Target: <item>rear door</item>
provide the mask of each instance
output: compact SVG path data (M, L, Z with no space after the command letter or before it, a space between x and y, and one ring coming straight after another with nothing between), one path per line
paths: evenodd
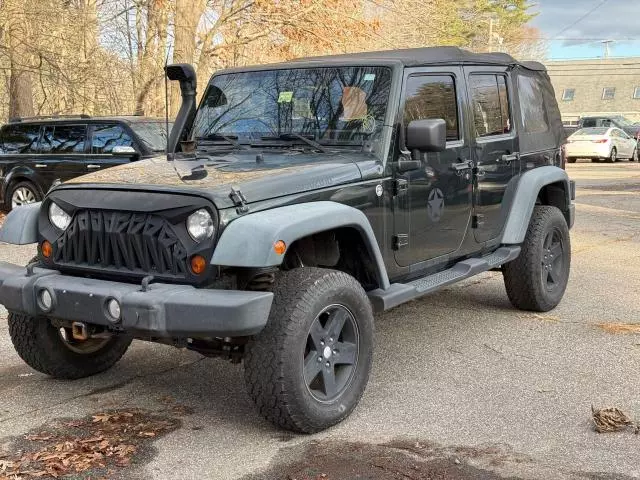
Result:
M131 135L123 126L116 123L105 123L91 125L91 140L89 161L85 167L87 172L99 170L129 162L139 155L138 149ZM125 151L133 149L135 153Z
M464 67L467 80L470 114L473 120L472 131L472 147L475 163L473 217L474 234L477 242L484 242L497 238L504 226L507 206L504 201L504 197L507 185L519 169L519 157L515 127L510 101L512 89L510 78L505 67Z
M47 163L50 167L44 167L52 170L54 178L63 181L76 177L85 173L84 166L86 158L87 124L52 124L45 125L39 150L42 161Z

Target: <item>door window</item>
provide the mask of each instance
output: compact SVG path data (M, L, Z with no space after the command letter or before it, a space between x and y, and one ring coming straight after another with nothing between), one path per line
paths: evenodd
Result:
M20 154L35 153L37 149L38 140L40 129L40 125L7 125L2 131L0 145L1 145L0 152L6 154Z
M478 74L480 75L471 75L469 78L472 101L472 105L474 112L474 121L476 137L484 137L509 133L511 130L511 124L506 79L503 75Z
M132 138L127 134L121 126L115 125L95 125L93 131L91 151L92 154L108 154L112 153L113 148L117 146L134 146Z
M87 127L84 125L57 125L53 126L46 126L40 147L42 153L60 154L79 153L83 153L85 148Z
M454 141L460 139L457 101L455 83L453 76L447 75L423 75L409 77L407 84L407 91L404 112L404 121L405 125L414 120L431 119L444 119L447 126L447 141Z

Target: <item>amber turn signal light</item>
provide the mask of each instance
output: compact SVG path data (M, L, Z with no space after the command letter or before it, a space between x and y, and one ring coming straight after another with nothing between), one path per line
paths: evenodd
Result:
M191 269L194 274L199 275L205 272L206 268L206 262L205 258L200 255L194 255L190 261Z
M47 259L51 259L52 258L53 250L52 246L50 242L46 240L44 240L41 244L41 252L43 256Z
M279 240L274 243L274 249L275 253L279 255L283 255L285 253L286 249L286 245L284 241L280 240Z

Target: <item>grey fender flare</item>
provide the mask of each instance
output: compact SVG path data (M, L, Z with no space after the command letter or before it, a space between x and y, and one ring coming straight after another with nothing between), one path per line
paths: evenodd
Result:
M280 265L285 257L275 253L273 246L276 241L281 240L289 246L299 239L313 234L341 227L352 227L360 232L370 255L374 262L379 288L388 289L389 281L380 249L368 219L360 210L343 204L329 201L319 201L279 207L242 216L231 222L224 230L217 244L211 261L212 265L246 267L263 267Z
M519 244L524 241L531 216L541 189L547 185L563 182L565 191L567 209L572 210L569 178L565 170L555 166L543 166L528 171L521 175L511 195L511 206L502 236L502 244ZM571 213L567 211L561 212L566 216Z
M15 208L8 214L0 230L0 242L18 245L23 245L37 243L38 239L38 219L41 202L37 202Z

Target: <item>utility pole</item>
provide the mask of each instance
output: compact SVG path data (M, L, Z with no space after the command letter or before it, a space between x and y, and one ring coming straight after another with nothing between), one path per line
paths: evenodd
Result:
M605 40L601 42L603 44L604 50L604 58L606 59L610 57L610 44L614 43L614 40Z

